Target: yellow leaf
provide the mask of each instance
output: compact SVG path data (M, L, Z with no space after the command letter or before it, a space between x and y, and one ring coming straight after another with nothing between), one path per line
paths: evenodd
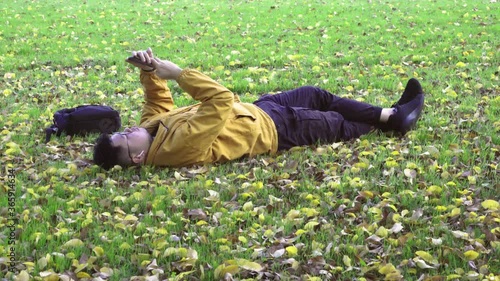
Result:
M289 211L286 216L287 219L292 220L297 218L300 217L300 211L298 210L293 210L293 209Z
M19 281L29 281L30 279L30 277L28 273L24 270L20 272L14 280Z
M451 231L452 235L456 238L464 239L468 239L469 238L469 234L465 232L457 230L455 231Z
M389 274L396 271L396 268L390 263L385 265L384 265L379 268L379 273L385 275Z
M24 262L23 264L27 266L28 268L32 268L36 265L32 262Z
M87 278L91 278L91 275L87 274L89 273L83 272L79 272L75 275L80 279Z
M138 219L136 216L132 215L128 215L123 219L126 221L137 221Z
M460 215L461 211L461 209L459 208L455 208L451 211L450 215L453 217L459 215Z
M381 226L380 226L375 233L376 235L380 237L385 238L388 236L389 232L385 227Z
M78 239L75 238L68 241L64 244L63 244L62 248L66 248L79 247L83 246L84 244L82 240Z
M246 202L243 206L242 208L243 210L244 211L249 211L253 209L253 205L252 201L248 201L250 202Z
M101 275L108 276L108 277L113 275L114 271L110 268L106 267L101 267L99 271L100 271Z
M301 211L302 212L308 217L311 217L319 215L319 213L316 209L312 208L302 208Z
M286 247L286 251L289 256L293 256L292 257L297 255L298 251L298 249L294 246L293 245L291 246Z
M126 250L131 249L131 247L128 243L124 242L119 246L120 251L121 250Z
M96 257L100 257L103 256L104 252L103 248L98 246L94 247L93 252L98 256Z
M42 277L44 281L56 281L60 280L59 275L53 272L49 271L43 271L45 272L40 272L40 277Z
M313 230L315 226L319 225L319 223L315 221L311 221L309 222L303 227L307 230L311 231Z
M77 273L81 272L84 269L89 265L86 263L82 263L84 264L80 264L75 268L74 272Z
M305 233L307 233L307 231L303 229L298 229L295 233L296 236L299 236Z
M289 60L294 61L300 60L300 59L304 57L304 55L300 55L296 54L297 55L289 55L287 56Z
M435 185L431 185L427 190L428 193L433 194L440 194L442 192L442 188L439 186Z
M208 223L206 221L202 220L199 221L195 224L198 226L207 225Z
M228 273L233 275L239 273L240 269L238 265L231 265L227 266L223 264L221 265L220 265L215 269L214 274L217 280L218 279L223 278L225 274Z
M7 97L8 96L12 94L12 90L10 89L6 89L3 91L3 95Z
M447 210L447 207L446 206L442 206L440 205L435 207L436 211L441 212L443 212Z
M462 68L466 66L466 64L462 62L458 62L456 65L457 67Z
M16 76L16 74L14 73L5 73L4 76L5 79L14 79Z
M262 266L259 264L255 262L250 261L245 259L237 259L235 260L237 265L246 270L256 271L260 271L262 270Z
M434 257L430 254L428 252L422 251L419 251L415 252L415 254L423 259L427 262L432 263L436 263L436 261Z
M47 266L48 262L46 257L41 257L39 260L38 258L37 265L39 268L39 269L43 269Z
M481 203L481 206L486 209L492 210L493 211L499 210L500 203L494 200L488 199Z
M464 254L465 258L470 261L473 260L475 260L479 255L479 253L475 251L471 250L464 252Z
M346 255L344 255L343 258L343 263L346 265L344 266L351 267L351 259Z

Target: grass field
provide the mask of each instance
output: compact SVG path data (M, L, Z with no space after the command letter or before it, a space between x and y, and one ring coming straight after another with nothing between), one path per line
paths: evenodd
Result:
M0 143L2 180L0 191L0 280L411 280L500 280L500 54L500 4L496 0L348 1L289 0L132 1L31 1L9 0L0 3ZM184 67L197 68L228 87L246 101L253 101L260 95L312 84L336 94L388 107L398 99L408 78L418 77L426 93L426 107L417 128L402 138L372 134L355 141L297 148L289 152L207 166L172 169L145 167L104 171L90 164L95 137L55 138L44 144L44 128L51 124L52 114L59 109L92 103L109 105L120 111L124 128L138 123L143 95L137 71L123 61L132 51L152 47L155 53ZM194 102L174 83L170 84L178 107Z

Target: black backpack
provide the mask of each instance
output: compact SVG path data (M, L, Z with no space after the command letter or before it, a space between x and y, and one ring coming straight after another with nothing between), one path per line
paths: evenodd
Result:
M52 134L56 133L59 137L63 132L68 135L85 135L89 133L111 133L117 131L121 126L121 120L118 112L109 106L95 105L84 105L74 108L68 108L57 111L53 117L53 121L54 125L46 129L46 144L50 139Z

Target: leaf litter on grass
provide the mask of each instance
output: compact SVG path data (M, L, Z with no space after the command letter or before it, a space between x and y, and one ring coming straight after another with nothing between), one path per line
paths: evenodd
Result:
M149 2L129 8L114 2L82 3L59 6L54 3L31 2L25 6L14 1L0 4L6 27L0 33L3 73L0 85L2 176L11 166L16 176L16 226L11 233L7 195L1 197L0 269L5 279L30 280L238 280L250 279L275 280L499 280L499 201L499 104L496 7L494 2L446 1L398 5L377 1L327 4L284 1L249 3ZM42 129L50 125L52 112L84 103L103 103L121 110L125 126L138 122L143 93L136 76L122 61L131 50L149 47L181 64L201 69L251 102L260 93L275 92L306 84L318 85L342 96L388 105L400 95L407 77L419 77L427 93L425 112L416 130L401 138L371 135L349 142L299 148L272 156L266 155L223 164L179 169L133 168L104 172L91 165L92 138L59 138L44 146ZM15 237L16 275L9 272L9 237ZM192 103L176 85L171 88L179 105ZM8 195L9 188L4 181L1 191Z

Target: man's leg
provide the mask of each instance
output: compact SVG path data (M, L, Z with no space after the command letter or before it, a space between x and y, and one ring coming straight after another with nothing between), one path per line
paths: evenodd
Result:
M273 95L265 95L259 100L267 100L283 106L298 107L306 108L325 112L330 111L337 112L346 120L370 124L375 125L379 125L382 109L382 108L370 104L336 96L327 91L317 87L309 86L305 86L296 89Z
M288 149L295 146L310 145L318 143L331 143L339 141L345 141L356 138L368 133L374 129L372 125L365 123L345 120L343 116L337 112L333 111L322 111L300 107L283 106L272 101L259 99L255 104L268 113L275 123L278 134L278 150Z

